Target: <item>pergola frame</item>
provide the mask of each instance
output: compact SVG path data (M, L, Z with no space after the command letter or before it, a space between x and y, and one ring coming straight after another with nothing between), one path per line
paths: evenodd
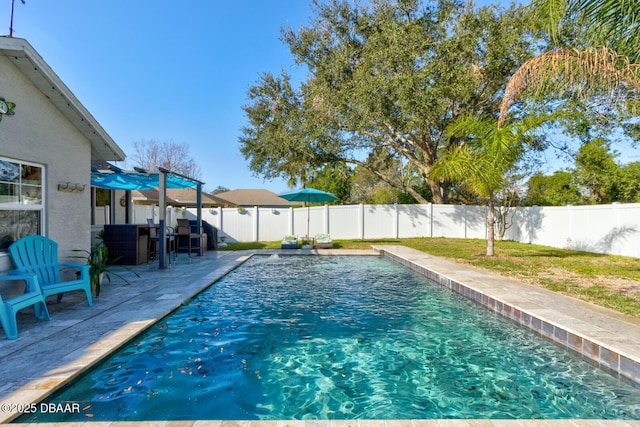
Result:
M203 182L158 166L158 172L149 172L141 168L137 168L133 171L125 171L111 165L111 171L92 170L91 177L91 186L113 190L146 190L158 187L159 194L159 269L166 269L165 255L166 233L165 227L166 217L166 188L191 188L196 187L197 191L196 195L197 223L198 230L202 230L202 190Z

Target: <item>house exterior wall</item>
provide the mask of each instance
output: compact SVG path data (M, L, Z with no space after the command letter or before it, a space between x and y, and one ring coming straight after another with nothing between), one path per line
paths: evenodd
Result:
M72 249L88 249L90 244L90 172L91 150L90 142L84 137L31 81L4 57L0 55L0 96L16 104L14 116L4 116L0 124L0 156L27 162L37 163L44 166L44 211L42 227L42 234L58 242L60 258L64 259L74 255ZM67 182L86 185L84 192L68 192L58 191L58 185ZM0 272L11 268L8 254L4 253L0 255Z

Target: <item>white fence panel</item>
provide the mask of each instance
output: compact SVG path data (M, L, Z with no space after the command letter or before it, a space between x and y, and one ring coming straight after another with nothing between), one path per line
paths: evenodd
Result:
M240 211L238 209L230 208L222 208L223 234L227 236L229 242L249 242L255 240L255 233L254 226L255 214L253 209L247 209Z
M202 220L208 223L219 230L222 230L224 224L221 224L222 216L221 212L222 208L213 208L209 209L202 209ZM189 212L197 216L197 212L194 210Z
M487 239L487 217L488 207L480 206L464 206L464 211L465 219L464 228L465 238L470 238Z
M422 237L430 237L432 232L431 227L431 215L433 204L429 204L427 205L397 205L396 207L398 215L397 226L397 233L393 237L403 238Z
M434 205L433 210L432 237L443 237L464 238L466 229L465 222L465 213L466 207L459 205Z
M154 208L155 206L132 204L132 217L131 222L134 224L147 224L147 218L153 218L155 213L156 218L157 216L157 212L154 213Z
M611 253L614 253L627 256L640 257L640 205L636 204L614 204L614 208L616 220L615 228L612 231L612 238Z
M508 220L509 222L509 226L506 231L504 237L505 240L511 240L532 243L532 236L530 232L530 229L527 224L528 217L527 212L534 212L534 210L529 210L525 208L516 208L510 212ZM536 208L534 209L538 210L540 209Z
M529 207L525 208L517 208L510 218L509 223L510 225L505 234L504 239L522 242L532 244L537 242L539 238L538 236L540 228L542 227L543 208L537 207Z
M578 206L570 207L569 212L569 226L570 228L567 239L567 247L574 249L591 252L603 252L607 249L603 246L610 246L610 244L605 242L605 237L615 226L607 217L611 218L611 206L603 205L598 206Z
M307 232L307 219L308 217L307 212L307 208L298 208L293 210L293 235L300 236L305 236Z
M241 212L233 208L202 209L202 219L216 228L232 242L265 241L276 241L288 234L307 235L307 218L309 218L309 235L327 232L335 239L433 237L466 238L486 238L486 207L457 205L350 205L291 208L248 208ZM609 205L517 208L510 217L510 227L505 234L505 239L562 248L570 248L592 252L624 255L640 258L640 204L614 204ZM157 222L158 206L133 205L133 223L146 224L146 218L153 218ZM184 216L195 220L196 209L167 208L167 221L168 225L175 225L175 219Z
M394 205L364 205L363 210L364 238L372 239L393 237L397 228L397 213Z
M326 215L325 206L317 206L308 208L310 212L309 215L309 232L308 234L311 238L317 234L324 233L325 231ZM307 235L307 224L305 224L303 229L301 235Z
M559 248L566 248L570 245L571 221L571 216L570 207L542 207L536 210L536 217L530 220L531 243L551 246ZM532 210L526 209L530 212Z
M620 223L620 204L612 205L588 206L576 206L571 209L571 227L569 247L584 251L599 253L620 253L625 252L624 243L637 237L637 219L635 227L630 222L625 225Z
M94 225L99 225L101 226L106 224L110 224L110 206L98 206L94 207Z
M361 220L361 211L362 207L359 205L341 205L337 206L329 206L329 232L333 240L334 239L355 239L362 238L363 234L363 230Z
M289 233L290 216L292 215L293 210L286 208L260 208L258 211L258 221L257 240L262 241L279 241Z

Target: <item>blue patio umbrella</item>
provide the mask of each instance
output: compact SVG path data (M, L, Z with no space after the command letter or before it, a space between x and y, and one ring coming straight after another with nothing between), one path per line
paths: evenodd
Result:
M278 196L286 200L291 201L303 202L307 203L308 212L307 223L307 237L309 237L310 203L313 202L324 202L338 200L336 196L330 193L311 188L306 188L295 191L281 194Z

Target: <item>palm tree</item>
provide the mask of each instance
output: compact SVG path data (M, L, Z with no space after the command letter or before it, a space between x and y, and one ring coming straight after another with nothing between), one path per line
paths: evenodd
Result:
M541 54L524 63L511 78L506 88L501 107L499 125L504 125L509 107L527 91L532 88L544 93L546 88L553 87L559 94L565 91L571 91L572 96L579 94L586 98L596 93L610 93L617 97L621 94L620 89L640 91L640 2L636 0L533 0L531 5L538 21L554 40L557 40L563 19L575 18L585 25L586 39L581 41L591 47L558 48ZM620 106L618 98L612 101Z
M447 137L452 138L463 138L465 142L439 158L432 170L432 178L465 184L477 195L486 199L488 203L487 224L487 245L486 256L493 256L495 252L495 221L496 195L505 183L504 177L520 158L526 147L527 143L533 141L530 137L533 131L555 116L549 116L537 115L524 118L499 128L495 118L464 117L452 123L447 129Z
M493 124L482 120L470 119L453 125L450 131L459 135L471 135L472 144L464 144L456 151L441 159L434 171L436 176L466 183L489 202L487 256L493 255L495 193L502 184L504 175L515 163L523 148L520 138L552 117L533 116L507 124L507 114L510 107L527 91L532 89L544 95L550 87L558 95L569 92L573 97L580 93L585 99L595 94L609 93L614 95L613 103L621 105L615 97L622 95L628 90L640 92L640 0L533 0L531 5L539 23L556 42L564 19L577 19L586 29L586 39L581 41L581 46L554 49L537 56L526 62L512 75L506 87L497 123Z

